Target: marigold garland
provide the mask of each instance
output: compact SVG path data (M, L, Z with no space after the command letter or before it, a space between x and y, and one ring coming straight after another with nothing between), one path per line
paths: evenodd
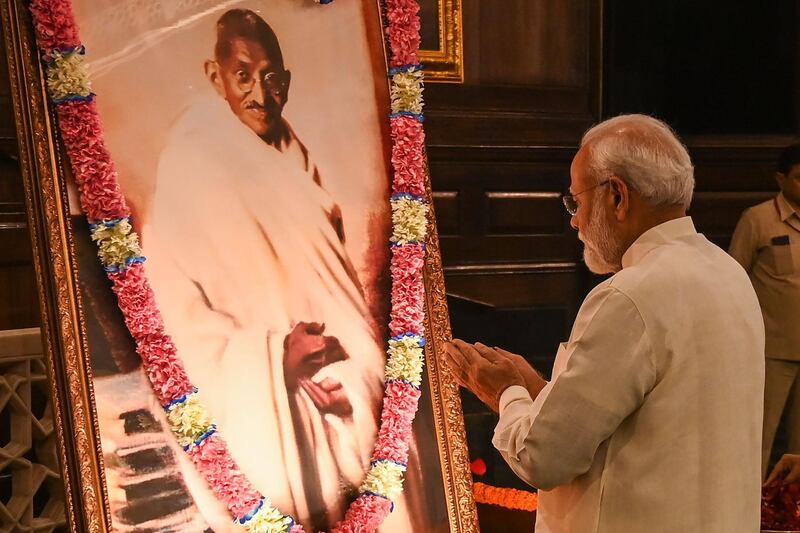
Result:
M538 494L536 493L507 488L494 487L480 482L474 482L473 487L474 500L478 503L494 505L509 509L533 512L538 508Z
M98 255L111 281L127 326L133 336L146 373L164 409L174 435L219 500L227 506L235 520L252 533L296 533L303 530L291 517L282 514L252 486L236 463L201 400L202 394L191 383L171 338L167 335L145 272L138 238L130 223L130 210L118 184L116 171L104 142L101 124L83 60L84 51L69 0L32 0L30 4L38 43L47 71L47 87L59 119L58 123L80 193L80 203L91 225L92 239L98 244ZM387 35L390 46L392 168L394 172L392 187L391 331L386 368L386 383L380 423L370 467L357 497L333 532L343 533L373 531L382 523L402 489L403 477L407 464L412 422L418 406L424 353L424 286L422 279L428 211L425 195L425 170L422 101L423 77L416 57L419 45L419 7L416 0L386 0ZM317 0L324 5L333 0Z

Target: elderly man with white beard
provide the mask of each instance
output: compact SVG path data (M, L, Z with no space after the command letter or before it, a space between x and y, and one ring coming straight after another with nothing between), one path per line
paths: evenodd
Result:
M764 326L756 296L745 271L728 255L697 232L687 212L694 186L693 167L686 149L666 124L645 115L626 115L602 123L587 131L572 164L570 192L563 200L585 249L584 260L593 273L615 273L588 294L575 320L569 341L559 346L550 383L545 381L521 356L496 348L454 340L447 348L448 363L457 380L500 414L492 442L516 474L540 491L536 533L731 532L757 531L759 526L761 429L764 375Z

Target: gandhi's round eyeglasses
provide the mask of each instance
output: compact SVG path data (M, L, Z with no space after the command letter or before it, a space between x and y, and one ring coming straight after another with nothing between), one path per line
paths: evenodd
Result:
M575 216L579 207L577 202L575 199L578 195L582 194L598 187L603 186L611 182L609 179L604 181L586 189L585 189L578 193L572 194L566 193L562 195L562 201L567 211L571 216Z
M262 77L261 80L264 90L272 94L277 95L284 91L287 85L287 71L269 72ZM237 74L236 82L239 89L243 92L248 93L252 91L255 85L256 78L245 71L239 71Z

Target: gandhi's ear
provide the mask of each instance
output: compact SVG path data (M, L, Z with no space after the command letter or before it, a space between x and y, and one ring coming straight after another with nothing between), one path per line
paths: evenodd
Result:
M206 60L204 64L204 71L206 76L218 94L224 98L225 97L225 93L219 62L211 60Z

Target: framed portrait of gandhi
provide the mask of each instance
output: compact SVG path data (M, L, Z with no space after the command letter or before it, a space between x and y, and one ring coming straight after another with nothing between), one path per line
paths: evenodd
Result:
M307 0L50 0L3 0L1 5L42 308L44 345L50 366L69 522L73 531L299 531L473 531L477 528L458 391L437 358L450 331L422 137L420 99L402 88L420 84L416 66L398 50L419 37L419 26L392 9L417 12L413 1L340 0L324 6ZM425 371L416 380L421 361L392 365L392 353L424 349ZM415 166L423 170L417 189L397 177ZM406 431L399 420L412 403L417 415ZM418 265L420 296L415 302L410 271ZM419 159L402 151L414 142L420 143ZM391 488L404 478L402 492Z

